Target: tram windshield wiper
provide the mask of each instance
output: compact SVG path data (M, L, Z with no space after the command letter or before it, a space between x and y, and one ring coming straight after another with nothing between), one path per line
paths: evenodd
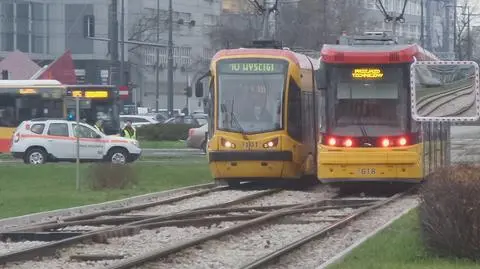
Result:
M233 111L233 104L234 100L232 100L232 110L229 111L231 112L227 112L230 114L230 124L231 126L234 122L242 136L245 140L249 140L245 133L244 129L243 128L239 122L238 119ZM221 107L222 111L226 112L228 111L225 104L222 104Z

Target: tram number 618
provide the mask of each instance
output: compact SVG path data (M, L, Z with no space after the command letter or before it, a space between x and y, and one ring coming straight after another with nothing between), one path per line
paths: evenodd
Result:
M361 168L360 170L359 168L359 173L362 175L372 175L376 174L376 169L374 168Z

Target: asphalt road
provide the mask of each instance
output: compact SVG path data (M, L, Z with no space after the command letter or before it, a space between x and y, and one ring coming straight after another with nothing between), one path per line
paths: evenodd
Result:
M480 126L453 126L451 129L451 158L452 162L480 163ZM206 156L201 150L197 149L147 149L143 149L143 157L185 157L189 156L194 157ZM22 161L16 160L0 160L0 163L16 163ZM148 160L148 162L168 162L168 160Z
M146 157L163 157L172 156L176 157L185 156L199 156L206 155L199 149L150 149L147 148L143 149L142 155Z

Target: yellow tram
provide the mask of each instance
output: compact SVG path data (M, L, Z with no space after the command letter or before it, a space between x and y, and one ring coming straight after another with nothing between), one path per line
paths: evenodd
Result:
M209 166L212 174L217 182L234 185L243 180L282 179L299 179L305 176L315 176L315 164L316 144L318 137L318 118L320 94L315 85L315 72L319 67L319 60L285 49L271 47L269 48L245 48L220 50L212 59L209 73L204 77L209 77L208 104L210 117L208 150ZM203 85L200 80L196 84L196 96L203 96Z
M378 41L373 37L360 38L334 45L324 45L321 54L321 66L317 74L319 86L326 96L325 111L321 120L320 137L318 145L317 178L322 182L329 183L362 182L366 181L381 182L420 182L429 172L442 165L449 162L449 122L429 122L421 123L413 120L410 111L411 102L410 75L410 64L415 61L439 61L436 57L417 45L401 45L387 41L383 35Z

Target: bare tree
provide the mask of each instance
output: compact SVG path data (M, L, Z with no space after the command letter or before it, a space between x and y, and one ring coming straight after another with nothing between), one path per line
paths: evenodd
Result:
M327 0L304 0L299 2L283 1L279 1L279 13L276 17L276 39L281 40L288 46L293 47L300 47L308 49L319 50L324 43L334 43L343 30L353 34L364 31L366 27L375 23L369 19L369 16L365 16L367 10L362 7L364 0L339 0L335 1ZM260 36L262 18L258 14L252 13L244 13L242 14L228 14L224 15L219 26L214 29L211 33L212 42L215 44L215 48L230 48L240 46Z
M209 33L212 45L212 48L216 49L227 48L233 48L241 46L250 41L258 37L261 27L261 21L259 17L251 13L231 14L226 13L221 15L218 25L214 26Z
M128 31L128 39L133 40L147 42L156 42L156 34L158 30L160 34L167 30L167 17L161 14L158 18L156 11L153 9L145 9L143 14L135 18L135 22ZM140 45L130 45L129 52L133 51L142 46Z
M468 0L465 0L461 6L459 11L457 11L457 20L456 24L457 30L457 35L456 39L458 44L455 44L457 57L460 60L466 59L468 56L468 52L469 42L472 48L474 44L472 44L473 41L472 34L470 40L468 37L468 28L473 18L473 16L477 9L476 5L472 5L472 1Z

